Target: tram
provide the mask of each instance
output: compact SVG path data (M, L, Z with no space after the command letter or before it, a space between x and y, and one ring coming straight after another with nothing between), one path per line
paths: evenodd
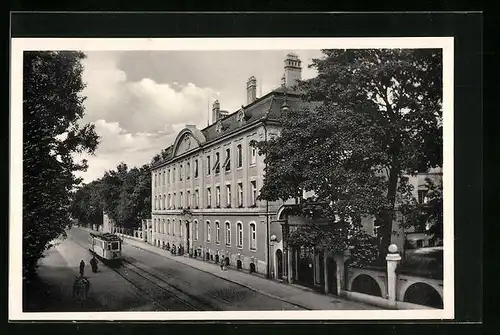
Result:
M89 250L100 259L105 262L114 263L120 263L122 256L122 243L121 239L117 236L113 234L107 233L103 233L91 232L89 235Z

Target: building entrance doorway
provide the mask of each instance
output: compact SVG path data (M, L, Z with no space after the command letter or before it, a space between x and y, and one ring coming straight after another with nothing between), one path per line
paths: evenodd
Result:
M299 251L298 272L298 283L310 287L314 287L314 252L311 248L307 248L301 247Z
M185 248L185 252L190 253L190 223L187 219L186 223L185 228L186 226L186 235Z
M338 294L337 287L337 266L336 262L333 257L328 257L327 260L327 264L328 284L328 292L331 294L336 295Z
M283 279L283 252L279 248L276 252L276 275L278 279Z

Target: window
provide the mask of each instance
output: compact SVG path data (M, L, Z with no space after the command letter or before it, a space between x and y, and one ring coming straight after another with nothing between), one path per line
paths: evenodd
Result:
M176 202L176 193L174 193L173 196L173 208L175 209L177 205Z
M220 186L216 186L216 207L219 208L220 206Z
M153 230L153 232L156 232L156 219L154 219Z
M207 220L206 223L206 230L207 238L207 242L210 242L211 238L211 230L210 221Z
M238 145L237 146L237 168L241 168L242 166L242 145L240 144Z
M214 164L215 173L218 174L220 171L220 159L218 151L215 155L216 155L216 160Z
M187 191L186 196L187 200L186 198L187 202L187 208L190 208L191 204L191 195L190 191Z
M227 206L227 207L231 207L231 185L226 185L226 190L227 204L226 202Z
M172 234L170 219L167 219L167 234L170 235Z
M179 234L182 239L183 236L183 227L182 222L183 221L179 220Z
M251 154L250 165L254 165L256 164L257 150L256 148L252 147L250 147L250 152Z
M254 181L251 181L251 204L252 206L256 206L257 190L256 183L255 179Z
M212 157L208 156L207 157L207 175L210 175L211 171L211 166L210 162L211 164L210 158Z
M198 178L198 159L197 159L193 162L195 163L194 168L194 178Z
M243 207L243 185L240 181L238 184L238 207Z
M183 179L183 172L182 174L183 170L183 166L181 163L179 170L179 181L182 181Z
M206 197L207 202L206 207L209 208L211 207L211 190L209 186L207 189L207 199Z
M180 206L179 206L182 210L183 206L183 200L184 202L183 192L180 192Z
M197 240L198 240L199 236L199 228L198 221L195 220L194 223L194 239Z
M162 233L163 235L164 231L164 219L161 219L160 226L160 233Z
M217 221L215 222L216 226L216 243L220 243L220 223Z
M157 196L155 196L153 207L154 210L156 210L157 204Z
M167 183L170 183L171 181L171 174L170 169L168 169L167 174Z
M188 162L186 166L186 179L189 180L190 178L190 163Z
M243 223L239 222L237 224L237 246L241 248L243 245L243 233L242 224Z
M199 206L199 191L197 188L195 191L195 195L194 204L195 208L198 208Z
M163 210L167 209L166 208L166 196L164 193L163 198Z
M227 172L231 170L231 163L230 152L230 148L227 148L226 151L226 157L223 165L223 169L224 167L226 172Z
M230 222L226 221L225 225L226 229L226 233L225 240L226 245L230 245L231 243L231 233Z
M173 170L173 174L172 179L173 177L173 182L177 181L176 180L176 169L174 166Z
M250 226L250 249L252 250L256 250L256 241L257 243L256 236L256 225L255 223L251 223Z
M167 201L169 210L172 206L171 199L171 194L168 194L168 200Z
M427 199L426 198L427 190L418 190L418 203L421 204L425 204Z

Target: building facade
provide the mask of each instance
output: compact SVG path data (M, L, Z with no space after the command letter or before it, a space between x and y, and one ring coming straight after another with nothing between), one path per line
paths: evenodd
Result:
M301 77L300 61L296 55L290 53L285 60L283 86L259 98L256 97L257 82L254 76L250 77L246 85L247 104L231 114L220 109L220 103L216 100L212 107L212 124L201 130L192 125L187 125L177 136L173 144L166 150L165 158L152 165L152 225L143 227L147 241L153 245L187 255L218 263L222 262L233 267L271 276L274 271L274 263L270 256L270 236L280 231L281 227L272 224L276 219L277 211L284 202L270 202L256 200L263 185L265 164L264 159L250 143L254 141L263 141L279 135L280 126L278 121L284 105L292 107L298 103L298 94L291 89Z

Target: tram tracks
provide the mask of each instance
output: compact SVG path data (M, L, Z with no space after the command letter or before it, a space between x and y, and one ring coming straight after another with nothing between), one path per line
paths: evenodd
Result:
M122 258L122 265L118 267L106 266L138 290L140 294L149 300L153 305L161 310L170 311L202 311L206 310L210 311L219 310L216 307L188 293L169 283L158 276ZM71 240L84 249L88 249L87 246L71 236Z
M170 273L164 270L155 270L144 264L140 261L130 256L126 256L123 260L128 264L133 266L137 268L151 276L159 281L163 282L168 285L169 285L182 292L186 291L178 287L178 285L172 284L171 281L174 281L194 290L196 289L192 283ZM223 310L232 305L232 302L225 299L210 292L205 291L200 293L200 295L196 295L196 300L200 302L205 305L210 306L210 310Z

